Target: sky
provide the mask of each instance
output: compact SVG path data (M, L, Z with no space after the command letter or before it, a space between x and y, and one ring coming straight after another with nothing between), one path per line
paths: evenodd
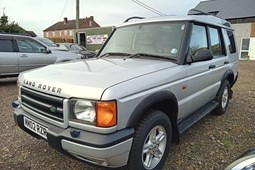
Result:
M76 18L75 7L76 9L76 0L0 0L0 16L2 16L3 12L8 16L10 21L15 21L22 27L27 30L33 31L39 36L43 36L43 30L66 17L71 20ZM135 3L131 0L80 0L80 18L86 18L84 17L94 16L94 19L101 27L106 26L117 26L123 22L126 19L133 16L140 16L148 18L151 17L160 16L142 7ZM141 0L140 1L149 6L167 15L186 15L189 9L193 8L201 1L199 0Z

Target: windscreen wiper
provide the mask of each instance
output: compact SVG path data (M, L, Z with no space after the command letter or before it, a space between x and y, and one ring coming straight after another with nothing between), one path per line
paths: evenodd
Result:
M111 56L127 56L132 55L128 53L114 52L110 52L108 53L104 53L103 55L99 56L99 58Z
M132 58L145 57L143 56L147 57L158 58L170 60L177 61L177 59L165 56L157 55L153 54L141 53L136 53L131 55L130 54L129 58Z

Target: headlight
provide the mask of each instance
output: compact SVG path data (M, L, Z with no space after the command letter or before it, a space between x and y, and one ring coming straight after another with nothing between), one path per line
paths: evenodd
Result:
M86 123L93 124L99 127L103 127L107 128L108 127L112 127L117 125L117 103L114 99L114 101L96 101L98 102L93 101L78 99L75 99L71 100L71 112L70 119L71 121L75 121L79 123Z
M71 119L77 119L75 120L85 121L91 123L95 123L96 112L95 109L95 102L90 101L86 100L76 100L72 101L72 112Z

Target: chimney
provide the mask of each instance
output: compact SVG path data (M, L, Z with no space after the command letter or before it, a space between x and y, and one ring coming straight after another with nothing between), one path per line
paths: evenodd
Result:
M68 20L67 17L64 17L64 24L67 24Z
M89 17L93 22L94 18L93 16L92 16Z

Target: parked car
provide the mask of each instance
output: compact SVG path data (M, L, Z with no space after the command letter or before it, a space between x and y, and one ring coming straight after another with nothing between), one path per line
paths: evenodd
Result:
M39 38L38 36L34 38L40 41L50 48L52 50L66 51L70 51L69 50L66 46L60 45L55 43L49 39L48 38L40 37Z
M255 148L251 149L242 154L239 158L229 165L225 170L255 170Z
M170 16L132 21L128 21L117 27L99 52L97 58L77 61L70 63L56 64L23 73L18 77L20 95L13 105L14 118L17 125L26 132L37 138L46 140L54 148L82 160L102 166L115 168L125 166L133 170L148 170L161 169L169 154L171 144L180 142L180 135L206 115L210 114L223 115L226 111L233 93L232 89L238 77L238 53L236 49L233 31L228 21L212 16Z
M58 51L53 50L48 47L36 39L32 37L22 35L8 34L0 34L0 77L16 76L20 73L27 70L36 68L44 66L55 63L68 61L73 60L80 59L80 57L76 54L68 52Z
M58 45L63 45L67 47L70 52L73 52L81 55L81 58L90 58L95 57L96 53L92 51L88 50L84 47L78 44L72 43L63 43Z

